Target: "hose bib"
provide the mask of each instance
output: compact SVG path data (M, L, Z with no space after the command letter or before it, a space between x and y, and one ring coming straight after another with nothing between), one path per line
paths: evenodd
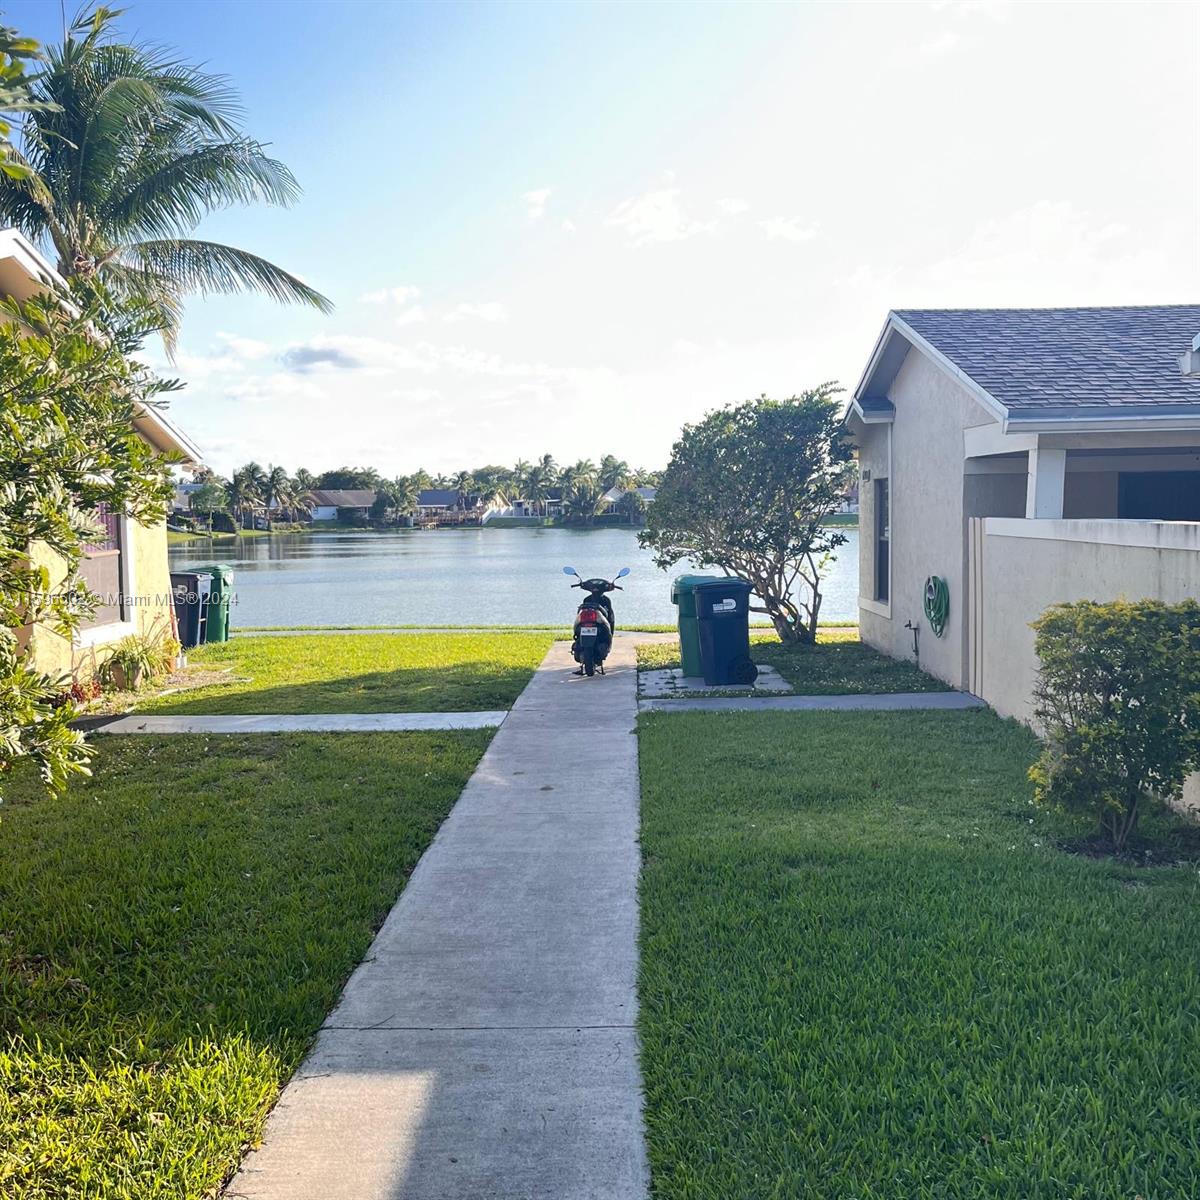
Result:
M949 615L950 608L948 587L944 579L935 575L926 580L924 592L924 612L935 635L940 638L943 634Z

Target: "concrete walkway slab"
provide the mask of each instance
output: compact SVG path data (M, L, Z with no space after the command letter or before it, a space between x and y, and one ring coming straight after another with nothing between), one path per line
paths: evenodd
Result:
M284 714L280 715L147 715L133 714L116 718L93 728L91 732L114 734L177 734L186 733L231 734L296 732L370 732L433 731L498 727L508 715L504 710L477 712L415 713Z
M853 711L961 710L986 707L985 702L967 692L947 692L804 696L700 698L684 698L669 700L644 700L639 705L641 711L674 712L707 711L732 712L849 710Z
M262 1148L249 1155L226 1195L246 1200L639 1200L648 1190L636 1034L638 819L635 646L633 639L616 641L606 677L575 678L567 644L556 643L510 713L322 1029L315 1047L271 1115Z

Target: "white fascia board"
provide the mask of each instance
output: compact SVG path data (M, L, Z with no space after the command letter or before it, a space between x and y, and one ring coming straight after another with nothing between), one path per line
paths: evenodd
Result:
M1025 451L1037 448L1037 434L1006 432L1000 423L992 423L982 426L968 427L963 430L964 458L974 458Z
M52 264L15 228L0 229L0 258L13 258L20 264L32 281L39 282L47 282L57 286L66 286L65 280L60 276Z
M184 460L184 465L199 465L203 460L200 450L191 439L180 430L159 410L143 404L138 404L134 419L135 426L142 425L150 426L159 449L179 454Z
M1158 414L1149 413L1122 417L1109 417L1043 418L1015 417L1008 419L1007 426L1013 432L1044 433L1136 432L1140 430L1160 432L1200 430L1200 414Z
M893 327L894 314L889 312L888 316L875 344L867 364L852 394L852 404L856 406L858 401L862 396L868 382L875 372Z

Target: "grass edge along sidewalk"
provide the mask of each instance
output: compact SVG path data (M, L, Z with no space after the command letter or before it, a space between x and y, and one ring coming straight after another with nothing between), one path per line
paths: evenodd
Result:
M78 781L61 800L45 800L33 780L12 779L0 826L0 1195L29 1200L199 1200L212 1196L260 1133L265 1115L480 759L492 735L475 732L244 736L113 737L98 744L94 779Z
M1194 1085L1200 1054L1200 964L1195 945L1198 829L1171 814L1154 814L1145 835L1191 861L1145 869L1063 850L1092 827L1032 807L1025 773L1036 747L1030 732L985 711L961 713L651 714L639 718L643 845L640 1003L649 1146L656 1198L852 1196L862 1200L1027 1200L1031 1197L1109 1200L1200 1195L1200 1098Z

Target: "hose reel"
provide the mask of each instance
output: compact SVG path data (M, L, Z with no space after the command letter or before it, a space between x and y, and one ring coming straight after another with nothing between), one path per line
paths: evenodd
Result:
M924 613L936 637L942 637L949 615L950 610L948 586L943 578L933 575L926 580L924 591Z

